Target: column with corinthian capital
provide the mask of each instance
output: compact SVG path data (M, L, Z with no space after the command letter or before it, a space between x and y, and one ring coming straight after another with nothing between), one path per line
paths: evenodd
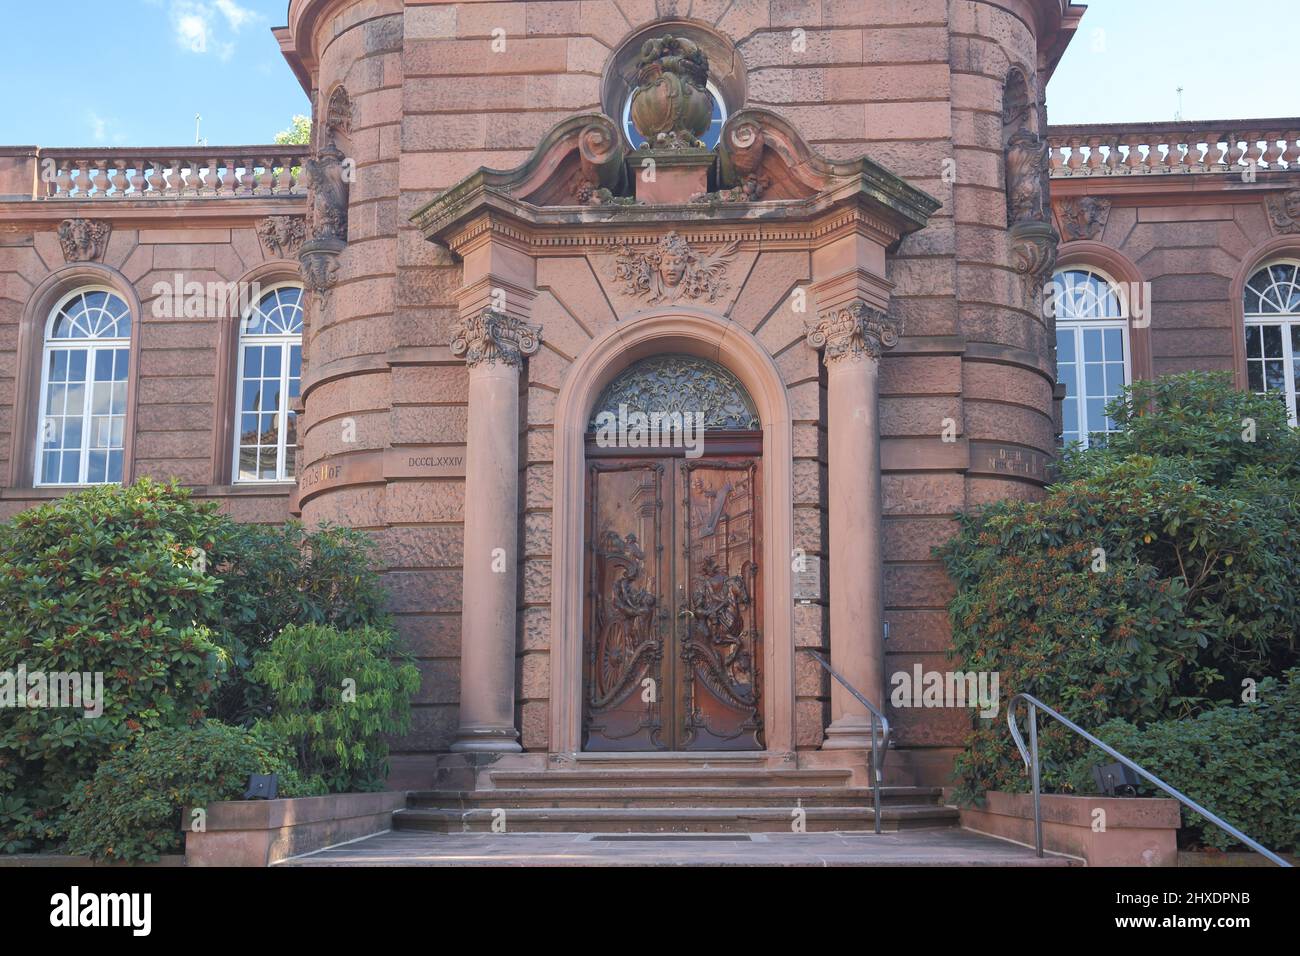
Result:
M830 636L832 666L883 712L884 682L884 625L881 472L879 444L878 375L881 352L897 344L897 328L885 314L859 299L828 311L808 331L807 344L822 351L827 373ZM872 744L870 713L836 681L831 681L831 718L822 749L870 748Z
M516 603L518 571L519 376L522 360L540 347L540 328L501 312L486 309L463 317L454 330L451 352L464 357L469 369L464 538L461 677L458 731L451 750L466 752L517 752L521 750L514 720Z

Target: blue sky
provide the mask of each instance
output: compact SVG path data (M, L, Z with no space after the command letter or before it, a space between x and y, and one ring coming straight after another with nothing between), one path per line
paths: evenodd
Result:
M0 88L11 91L0 108L0 143L50 146L181 145L194 143L196 113L202 114L202 136L213 145L263 144L288 125L293 114L308 112L308 101L289 70L269 29L285 22L287 0L122 0L106 5L95 0L4 0L0 56ZM1188 120L1300 115L1300 96L1293 49L1300 22L1300 0L1094 0L1047 93L1052 123L1170 121L1178 108L1177 87L1183 85L1183 114Z

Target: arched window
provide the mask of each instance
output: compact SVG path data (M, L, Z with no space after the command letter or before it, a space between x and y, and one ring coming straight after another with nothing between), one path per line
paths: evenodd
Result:
M35 484L40 485L73 485L120 482L123 477L131 324L130 308L121 298L106 288L81 288L59 300L47 323L43 350Z
M1113 281L1102 273L1088 268L1069 268L1055 273L1053 296L1057 334L1057 379L1067 387L1062 409L1064 443L1087 446L1090 436L1111 433L1116 425L1105 413L1105 407L1130 380L1130 350L1127 309L1124 298Z
M1250 390L1262 394L1273 394L1285 402L1293 425L1297 423L1297 393L1300 389L1300 262L1288 261L1270 264L1258 270L1247 283L1244 297L1247 379Z
M729 115L724 98L714 83L710 80L706 85L706 89L712 100L712 113L710 125L700 138L708 150L716 147L720 139L722 128ZM622 119L625 134L633 148L639 148L646 143L646 139L637 130L631 118L632 92L624 100Z
M296 474L296 416L289 405L299 393L301 372L302 290L298 286L282 285L266 291L244 317L240 329L238 365L234 478L236 482L293 480Z

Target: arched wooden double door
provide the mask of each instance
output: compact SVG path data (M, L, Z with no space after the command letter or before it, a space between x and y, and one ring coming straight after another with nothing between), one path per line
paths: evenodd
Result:
M689 356L660 356L634 364L612 383L597 402L587 440L583 746L587 751L758 750L763 748L762 656L761 479L762 436L752 402L738 381L718 365ZM636 432L638 411L651 423L676 422L674 415L699 415L695 442L654 440L672 434L672 427ZM616 441L605 427L616 422Z

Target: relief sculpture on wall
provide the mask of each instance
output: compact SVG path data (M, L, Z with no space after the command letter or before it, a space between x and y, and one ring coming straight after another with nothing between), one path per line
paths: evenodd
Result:
M676 301L682 298L714 301L729 287L725 277L728 264L736 254L738 242L733 241L710 253L704 253L692 247L684 237L673 231L662 237L651 252L640 252L627 242L619 244L613 277L624 284L624 291L631 296L647 296L647 302Z

